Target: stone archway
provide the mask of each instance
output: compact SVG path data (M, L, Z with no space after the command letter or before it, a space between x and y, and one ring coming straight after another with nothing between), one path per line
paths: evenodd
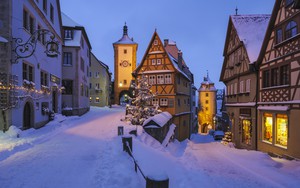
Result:
M26 102L24 106L23 115L23 128L24 130L33 127L33 107L31 103L30 102Z
M203 134L204 133L208 133L208 124L206 123L204 123L201 128L203 129L201 130Z

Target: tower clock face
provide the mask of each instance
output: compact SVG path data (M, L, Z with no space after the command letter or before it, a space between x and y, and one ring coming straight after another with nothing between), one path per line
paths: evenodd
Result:
M128 61L124 61L120 64L124 67L127 67L129 65Z

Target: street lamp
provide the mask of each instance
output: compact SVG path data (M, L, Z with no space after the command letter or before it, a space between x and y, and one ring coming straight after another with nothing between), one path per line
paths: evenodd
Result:
M46 48L45 52L48 57L57 57L59 53L60 54L58 50L59 48L58 41L55 41L55 34L50 31L46 29L39 29L34 32L26 42L23 42L23 39L19 38L14 38L15 43L16 45L14 49L12 50L15 52L16 56L13 62L13 63L17 63L17 60L23 58L27 58L33 55L36 49L37 41L41 38L39 37L43 37L47 34L50 35L50 40L46 41L45 44Z

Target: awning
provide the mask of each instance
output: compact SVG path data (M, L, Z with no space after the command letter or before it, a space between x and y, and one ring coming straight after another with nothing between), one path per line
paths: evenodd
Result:
M8 40L1 36L0 37L0 43L7 43L8 41Z
M288 106L260 106L259 105L258 110L262 110L277 111L288 111L290 107Z

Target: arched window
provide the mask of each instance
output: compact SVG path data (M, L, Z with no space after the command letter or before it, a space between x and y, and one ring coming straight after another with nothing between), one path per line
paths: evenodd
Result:
M296 35L298 31L297 30L297 23L293 21L290 21L287 25L285 31L285 39L288 39Z

